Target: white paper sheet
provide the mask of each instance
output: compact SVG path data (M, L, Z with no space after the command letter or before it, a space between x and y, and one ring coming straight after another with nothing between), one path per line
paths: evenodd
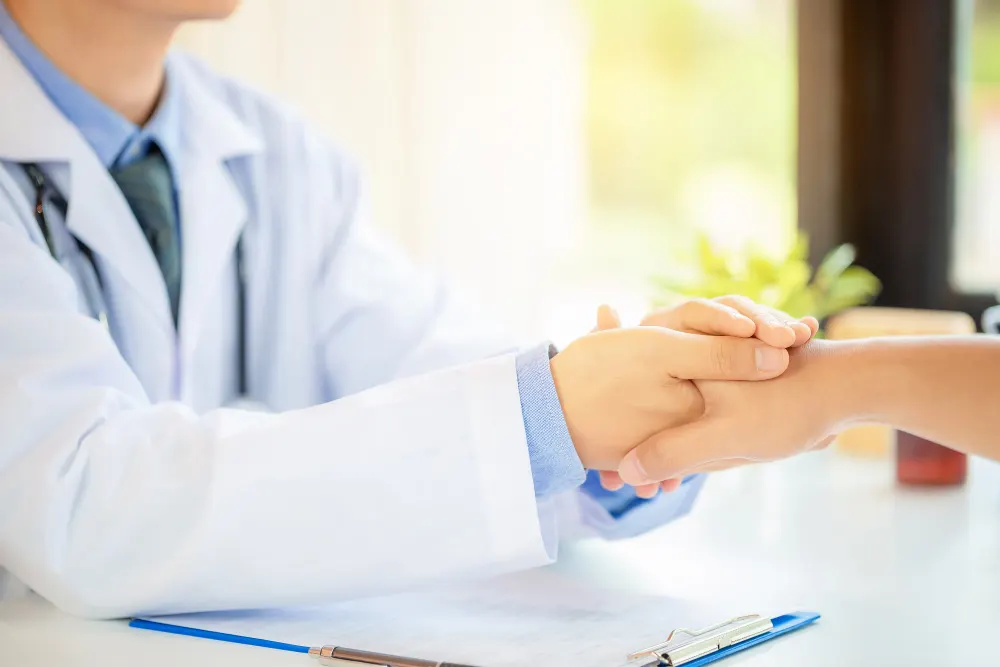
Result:
M538 570L484 582L319 607L286 610L178 615L150 619L172 624L308 646L337 645L363 650L488 667L617 667L626 663L626 654L663 640L674 627L702 627L723 620L724 615L668 598L636 595L582 586L550 570Z

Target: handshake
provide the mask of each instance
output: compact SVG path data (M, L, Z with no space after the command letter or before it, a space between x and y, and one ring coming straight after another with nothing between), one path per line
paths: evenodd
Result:
M822 342L810 342L819 328L816 318L796 319L742 297L722 297L713 301L696 300L646 316L639 327L623 328L614 310L603 305L598 313L598 326L593 332L576 340L550 360L552 374L573 443L585 468L600 470L602 484L611 491L631 483L640 497L653 497L659 490L674 491L684 476L753 462L777 459L826 445L843 426L821 414L822 402L808 400L811 392L823 383Z

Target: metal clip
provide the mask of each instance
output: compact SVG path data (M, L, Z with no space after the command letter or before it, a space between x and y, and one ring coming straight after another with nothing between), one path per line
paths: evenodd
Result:
M684 628L676 629L670 633L666 640L658 644L630 654L627 660L635 660L642 657L655 657L660 665L676 667L701 657L770 631L774 627L771 619L755 614L735 618L698 630L691 630Z

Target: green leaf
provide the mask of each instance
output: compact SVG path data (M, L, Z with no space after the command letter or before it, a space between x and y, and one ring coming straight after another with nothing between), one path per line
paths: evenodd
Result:
M865 269L852 265L855 257L854 247L845 244L833 249L825 258L814 274L808 261L808 244L806 235L800 232L785 257L775 258L755 247L745 248L741 256L730 257L713 246L709 237L703 233L698 235L694 266L686 267L693 272L671 277L655 277L651 279L656 295L654 301L659 305L672 305L684 298L713 298L730 294L741 294L761 303L778 308L795 317L813 315L821 319L844 309L869 302L882 289L878 279Z
M849 244L842 244L829 252L822 261L816 272L815 279L815 284L821 289L825 289L853 263L856 257L856 252L853 246Z
M851 266L844 270L828 287L818 305L819 311L816 317L825 317L845 309L865 304L871 301L881 291L881 283L870 271L858 266Z
M799 318L809 315L815 315L817 310L815 292L808 287L791 293L786 296L785 300L780 303L776 307L794 317Z
M751 251L747 259L747 282L758 286L767 285L777 282L780 278L780 274L781 264L775 262L769 257L758 251Z
M731 273L725 257L715 251L709 238L706 234L700 233L697 242L698 257L701 270L708 276L719 277L731 277Z
M808 255L809 241L808 236L805 232L799 231L789 252L788 259L792 261L808 261Z
M787 262L782 268L776 279L777 292L773 303L766 304L786 311L791 314L783 304L787 304L794 296L807 291L811 274L811 268L806 261L795 260ZM803 315L794 315L798 318Z

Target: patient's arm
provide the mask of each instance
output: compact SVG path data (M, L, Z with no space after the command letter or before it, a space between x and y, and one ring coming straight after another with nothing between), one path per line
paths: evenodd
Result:
M824 445L836 433L854 424L872 422L887 424L960 451L1000 460L1000 337L971 336L902 338L898 337L847 341L814 341L792 353L788 370L782 376L763 382L695 382L704 399L705 411L700 419L656 434L627 454L619 470L622 480L634 485L726 468L746 463L780 459Z
M1000 460L1000 337L984 336L943 336L939 337L888 338L838 343L830 350L843 369L838 393L847 414L887 424L961 451Z

